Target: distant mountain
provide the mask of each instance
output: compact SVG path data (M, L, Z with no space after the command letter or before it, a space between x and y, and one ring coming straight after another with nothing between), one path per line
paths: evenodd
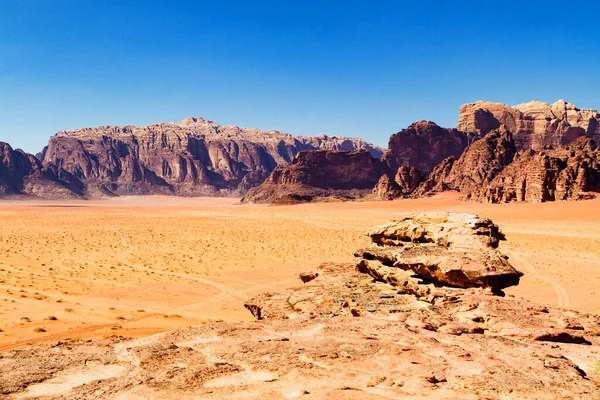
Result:
M13 195L30 195L45 198L68 198L82 196L84 189L83 183L66 171L50 163L44 165L34 156L26 153L21 150L14 150L8 143L0 142L0 196Z
M382 156L382 149L363 140L333 136L295 137L286 133L233 126L223 126L201 118L189 118L177 123L162 123L146 126L104 126L60 132L50 138L48 145L39 155L44 164L53 164L72 174L86 186L88 193L101 192L119 195L138 194L170 194L190 196L203 195L232 195L243 194L250 188L261 184L277 166L288 164L301 150L351 150L366 149L375 157Z
M563 100L559 100L552 104L537 101L533 101L512 107L504 104L481 101L461 106L457 129L466 132L472 132L482 136L503 125L512 133L517 150L533 149L537 150L549 145L555 147L567 144L581 136L587 136L600 144L600 113L592 109L581 109Z

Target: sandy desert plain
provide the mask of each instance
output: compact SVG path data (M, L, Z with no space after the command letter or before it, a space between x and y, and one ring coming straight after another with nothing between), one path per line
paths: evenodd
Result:
M124 197L101 201L0 201L0 352L40 343L71 339L95 339L113 335L139 337L177 328L219 320L251 320L253 316L242 306L245 300L261 292L277 292L283 288L302 284L297 277L298 272L309 271L326 261L351 261L355 250L370 243L363 232L371 227L414 212L439 211L469 212L490 218L502 228L508 240L499 247L525 275L519 286L507 289L507 293L539 302L595 313L600 313L600 199L576 202L485 204L458 201L457 193L444 193L428 199L373 202L319 203L285 206L237 205L238 199L224 198Z

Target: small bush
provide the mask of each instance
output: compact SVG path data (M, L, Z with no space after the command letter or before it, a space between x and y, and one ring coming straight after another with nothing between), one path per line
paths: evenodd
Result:
M34 331L34 332L43 333L41 332L46 332L46 329L41 327L37 327L39 328L35 328Z
M52 315L50 316L49 316L45 319L47 320L54 321L58 320L58 318Z

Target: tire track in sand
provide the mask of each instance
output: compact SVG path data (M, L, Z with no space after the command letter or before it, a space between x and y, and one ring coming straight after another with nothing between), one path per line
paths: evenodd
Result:
M570 298L566 290L560 284L549 278L539 273L533 265L529 262L523 258L521 253L513 251L509 251L508 253L511 258L515 259L522 265L532 274L538 279L546 283L552 287L555 292L557 296L557 307L568 308L570 305Z

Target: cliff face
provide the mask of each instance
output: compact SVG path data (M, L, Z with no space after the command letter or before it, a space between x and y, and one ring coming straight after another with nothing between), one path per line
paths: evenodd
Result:
M380 160L373 158L367 150L351 151L334 151L323 150L319 151L301 151L288 166L277 167L264 183L256 188L250 190L242 200L243 203L263 203L286 204L310 201L320 198L352 199L364 196L370 192L384 172L384 165Z
M143 194L212 195L242 192L261 183L278 165L288 164L300 150L326 148L367 148L375 155L381 154L381 150L359 139L349 139L337 137L297 138L285 133L220 125L200 118L189 118L179 123L163 123L141 127L126 126L120 127L107 126L60 132L51 138L48 145L41 154L44 163L52 163L77 177L86 185L117 194Z
M512 201L540 202L558 200L578 200L590 198L594 196L591 192L600 192L600 151L589 137L581 137L568 145L555 149L527 150L517 154L512 162L487 185L476 187L470 192L465 194L465 198L483 202L500 203Z
M445 129L430 121L418 121L390 137L388 147L384 154L383 158L394 175L401 166L413 167L426 174L430 173L441 161L450 156L459 157L467 146L472 142L477 139L476 135L464 133L456 129Z
M0 142L0 195L12 195L17 194L28 195L32 195L44 198L55 198L76 197L82 194L83 187L79 181L66 171L59 168L52 164L43 165L37 158L20 150L14 150L8 143Z
M479 135L483 135L504 124L513 135L517 150L532 149L537 150L549 145L555 147L567 144L579 137L585 135L598 142L600 138L600 115L596 110L586 109L579 109L574 105L560 100L552 104L536 101L522 104L512 107L504 104L481 101L461 106L457 129L467 132L473 132Z
M440 163L414 193L416 197L446 190L456 190L464 194L488 185L493 178L512 162L516 152L515 145L510 132L503 126L490 132L483 138L470 145L459 158L449 157Z

